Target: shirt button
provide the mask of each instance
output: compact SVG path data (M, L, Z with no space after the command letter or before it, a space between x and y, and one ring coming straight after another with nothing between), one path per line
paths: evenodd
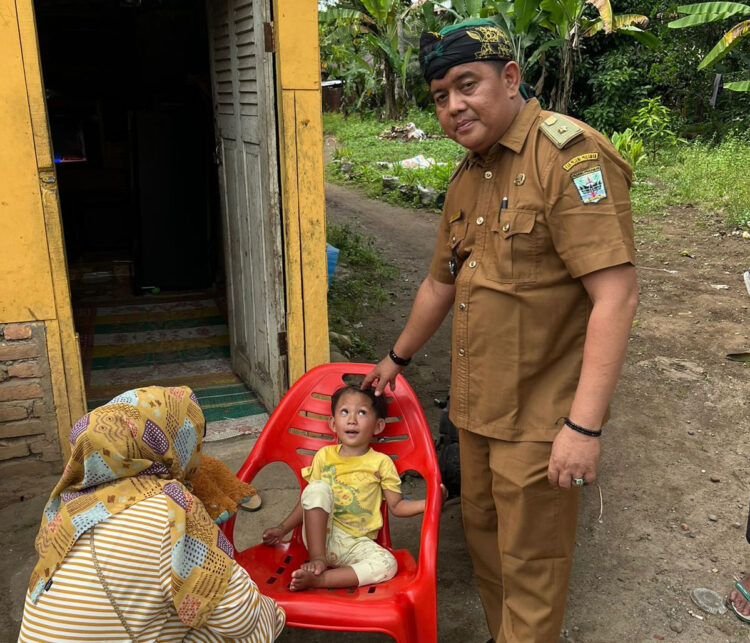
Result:
M482 225L484 223L484 219L483 217L479 217L476 221L477 226L478 225Z
M509 223L505 223L502 227L502 231L504 232L508 232L510 229L510 225Z
M466 309L466 304L462 302L462 303L459 304L458 309L462 311Z
M452 243L455 243L456 242L456 238L454 235L452 238Z
M460 356L464 356L465 354L465 350L463 349L459 349L458 351L458 355Z
M484 178L487 179L491 179L493 175L491 171L486 171L484 174Z
M473 260L468 263L469 267L472 268L476 267L477 263L475 260Z

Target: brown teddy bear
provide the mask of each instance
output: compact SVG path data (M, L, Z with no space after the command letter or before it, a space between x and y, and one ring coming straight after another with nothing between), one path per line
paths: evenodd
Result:
M218 524L225 522L236 513L238 506L249 511L254 511L260 508L261 500L255 488L251 485L240 481L228 468L224 463L213 457L202 455L198 470L189 481L192 488L192 492L204 505L212 519Z

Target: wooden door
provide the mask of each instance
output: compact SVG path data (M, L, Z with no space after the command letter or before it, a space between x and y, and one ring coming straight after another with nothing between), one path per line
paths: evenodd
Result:
M268 0L207 0L207 6L219 178L220 182L232 365L235 371L258 395L269 409L274 407L287 387L286 357L282 355L285 340L284 288L278 179L273 54L265 51L264 24L270 21Z

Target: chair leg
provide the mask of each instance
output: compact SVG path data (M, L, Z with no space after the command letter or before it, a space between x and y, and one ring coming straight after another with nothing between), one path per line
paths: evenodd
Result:
M437 643L437 626L435 609L420 609L412 603L399 610L398 616L389 622L391 635L397 643Z

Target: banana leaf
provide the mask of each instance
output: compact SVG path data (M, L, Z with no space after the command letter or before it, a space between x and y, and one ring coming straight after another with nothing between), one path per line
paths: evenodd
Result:
M617 31L630 26L634 26L644 28L649 25L649 19L645 16L637 14L622 14L614 16L614 26L613 31ZM603 30L603 22L600 18L594 21L582 35L586 37L592 36Z
M541 54L548 49L555 47L562 47L565 43L565 39L555 39L549 40L544 43L538 48L536 49L526 62L525 68L528 69L537 61Z
M513 11L515 19L515 32L519 34L524 32L533 19L538 14L540 4L538 0L515 0L513 4Z
M723 84L723 88L734 91L743 92L750 92L750 80L746 81L736 81Z
M705 14L724 13L730 11L734 13L750 13L750 6L746 4L726 1L719 1L717 2L705 2L678 6L676 10L680 13L693 15L700 14Z
M613 12L609 0L586 0L586 4L590 4L596 8L601 18L603 30L608 34L613 31Z
M382 25L388 21L389 15L394 4L394 0L361 0L363 6L366 10L374 19L378 23Z
M698 71L714 64L720 60L733 48L738 44L741 39L750 33L750 20L746 20L736 25L726 33L700 63L698 67Z
M707 2L697 4L678 6L678 12L690 14L668 23L668 27L673 28L682 28L705 24L716 21L726 19L735 15L750 15L750 5L731 2Z
M661 45L659 40L652 32L645 31L635 26L623 26L616 31L618 32L627 35L637 40L642 44L652 49L658 49Z
M320 11L318 15L319 22L324 23L334 22L337 20L351 21L360 20L372 22L370 18L358 10L352 9L346 9L335 7L331 7L324 11Z

